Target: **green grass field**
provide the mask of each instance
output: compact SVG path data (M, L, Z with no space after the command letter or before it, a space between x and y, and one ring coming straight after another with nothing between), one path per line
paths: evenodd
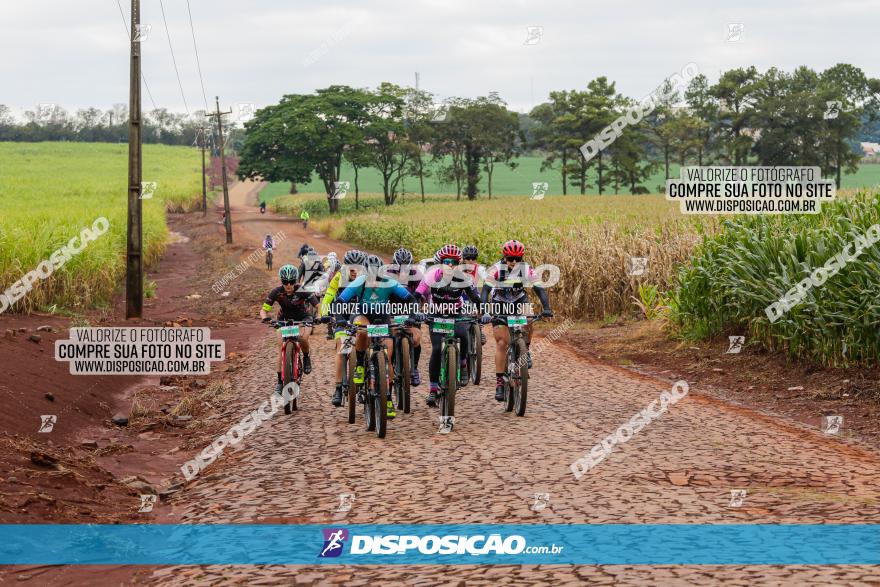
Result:
M5 143L0 144L0 293L5 290L100 217L106 217L110 224L109 232L94 241L45 280L38 280L33 290L13 306L13 312L55 308L71 311L106 303L122 280L126 245L127 205L127 164L128 148L126 144L76 143ZM164 249L167 234L165 209L190 209L201 200L200 160L195 149L157 145L144 145L143 179L158 183L153 198L143 200L144 250L147 265L156 262Z
M547 182L549 186L548 195L562 195L561 177L557 170L540 171L541 157L522 157L517 160L519 164L515 171L503 166L497 167L493 175L493 195L532 195L532 182ZM880 185L880 165L861 165L855 174L842 176L842 188L855 188ZM381 175L374 169L361 169L359 173L359 184L361 192L382 192ZM279 182L268 185L260 195L267 201L289 193L290 184L286 182ZM455 194L455 185L440 185L434 177L426 178L425 186L426 194ZM643 184L647 188L653 193L659 193L659 186L665 185L665 174L662 168ZM313 181L307 184L297 186L299 191L304 193L323 192L323 184L313 175ZM406 178L405 185L408 200L411 194L417 194L420 198L418 178ZM351 182L350 198L354 190L353 172L349 166L344 165L341 180ZM480 184L481 198L487 197L487 174L483 171ZM592 186L586 192L592 194L597 193L595 174L591 174L589 182ZM671 176L677 178L679 173L679 165L671 165ZM569 185L568 195L579 194L579 190ZM614 190L612 185L605 190L605 194L613 194ZM621 188L620 193L629 194L628 190Z

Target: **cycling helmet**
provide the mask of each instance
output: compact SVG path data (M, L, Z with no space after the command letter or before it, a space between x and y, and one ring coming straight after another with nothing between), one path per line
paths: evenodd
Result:
M397 265L408 265L412 264L413 260L413 255L407 248L401 247L393 254L392 262Z
M327 258L330 262L334 263L338 261L337 254L332 251L327 254Z
M520 241L516 240L508 240L502 247L501 252L504 257L523 257L525 251L525 247Z
M366 261L366 254L358 249L353 249L346 252L343 259L344 264L349 265L365 265Z
M375 255L369 255L366 260L366 266L368 270L373 269L378 270L378 268L382 267L383 263L379 257Z
M476 260L478 256L478 250L476 246L472 245L465 245L462 250L462 255L464 259L472 260Z
M292 282L296 281L298 276L298 272L297 268L292 265L288 264L283 266L279 269L279 276L282 281Z
M458 261L462 261L462 251L456 244L447 244L440 248L435 255L435 258L439 264L445 259L454 259Z
M271 234L267 234L265 237L266 239L270 239L271 238Z

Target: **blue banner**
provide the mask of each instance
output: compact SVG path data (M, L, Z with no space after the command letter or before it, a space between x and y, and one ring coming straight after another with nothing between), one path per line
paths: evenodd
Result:
M880 525L749 525L545 525L529 524L511 525L477 524L447 525L263 525L232 524L198 525L0 525L0 564L56 565L61 564L93 565L252 564L310 565L315 564L732 564L880 564Z

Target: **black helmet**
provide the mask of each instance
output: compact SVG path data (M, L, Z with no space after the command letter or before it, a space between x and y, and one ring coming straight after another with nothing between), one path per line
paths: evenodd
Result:
M344 264L349 265L358 265L362 266L366 264L367 257L365 253L361 251L356 249L352 249L345 253L343 260Z
M397 265L408 265L412 264L413 259L413 255L407 248L401 247L393 254L392 262Z
M463 258L466 260L476 260L478 256L478 248L473 245L467 245L463 247L462 252Z
M378 256L374 255L369 255L366 260L366 266L368 270L373 269L377 270L383 266L383 262Z
M306 243L304 243L299 250L297 257L300 258L310 253L310 252L314 252L314 250L311 246Z

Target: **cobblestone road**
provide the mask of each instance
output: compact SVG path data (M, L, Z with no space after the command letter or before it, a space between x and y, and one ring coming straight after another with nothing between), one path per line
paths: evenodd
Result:
M289 417L280 412L199 476L173 503L174 519L182 523L765 523L880 523L880 460L877 455L819 432L720 402L694 390L576 482L569 465L671 386L606 365L591 363L558 346L535 357L527 416L518 419L494 402L492 381L459 391L455 431L448 435L438 434L437 411L424 406L425 385L414 389L414 413L395 418L384 441L365 431L360 412L355 426L346 423L343 411L330 406L333 349L321 330L313 338L315 371L304 380L300 411ZM350 584L630 584L880 584L877 567L755 566L544 566L366 567L337 566L171 567L155 571L149 580L158 584ZM276 346L269 335L233 377L242 417L267 398L273 383ZM729 508L732 488L748 490L742 507ZM336 513L342 493L356 494L350 512ZM541 512L532 511L536 493L549 493L549 503ZM485 348L489 358L493 349L491 339Z

